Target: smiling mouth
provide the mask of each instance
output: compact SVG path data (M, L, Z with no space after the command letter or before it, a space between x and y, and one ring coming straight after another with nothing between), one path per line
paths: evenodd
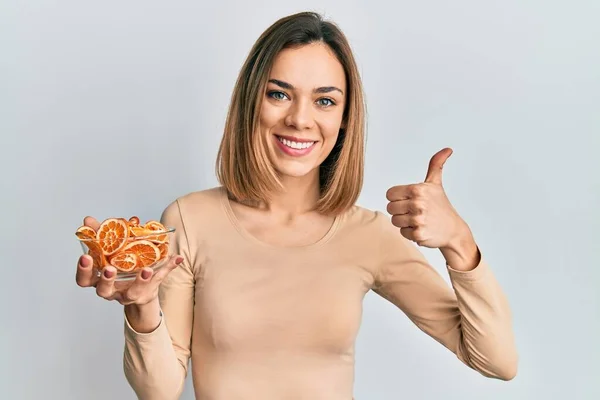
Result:
M290 149L301 150L307 149L313 146L316 142L317 141L311 141L296 139L289 139L278 135L274 135L276 136L278 141Z

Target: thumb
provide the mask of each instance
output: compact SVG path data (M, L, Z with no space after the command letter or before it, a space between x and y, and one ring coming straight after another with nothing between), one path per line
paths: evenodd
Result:
M449 148L444 148L435 154L430 160L425 182L430 183L442 184L442 171L444 164L448 158L452 155L453 151Z
M184 258L180 255L172 255L167 264L162 267L158 270L155 275L158 278L156 278L159 282L163 280L170 272L178 267L184 260Z
M83 222L84 224L85 225L90 227L97 231L101 225L99 221L94 218L90 216L86 216L88 217L85 217Z

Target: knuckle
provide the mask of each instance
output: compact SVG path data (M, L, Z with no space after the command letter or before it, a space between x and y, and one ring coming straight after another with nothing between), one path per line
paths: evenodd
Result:
M123 293L124 300L130 303L139 303L142 299L146 297L148 293L152 292L152 289L148 286L150 286L148 282L135 282L128 290Z
M138 296L137 296L130 290L124 291L126 292L121 293L119 297L119 301L122 303L127 304L135 303L136 300Z
M423 220L425 220L422 214L421 214L413 217L413 224L416 226L423 226L425 221Z
M124 301L132 303L134 303L140 298L143 291L137 283L134 283L131 287L121 293L121 297L122 297Z
M422 214L425 210L426 206L425 202L420 199L416 200L414 200L411 205L411 211L415 213L416 214Z
M424 191L424 187L420 184L416 184L412 186L411 187L411 194L415 197L417 198L422 196Z

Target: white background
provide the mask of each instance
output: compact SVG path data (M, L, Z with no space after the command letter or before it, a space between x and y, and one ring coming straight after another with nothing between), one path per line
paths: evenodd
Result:
M360 205L385 211L385 191L392 185L423 181L430 156L447 145L455 149L444 170L444 184L450 200L471 227L480 246L512 304L520 360L518 376L510 383L486 379L462 365L452 354L414 327L398 309L372 293L366 297L363 323L357 343L355 396L360 400L409 399L600 399L599 215L600 193L600 3L596 1L346 1L261 2L231 1L5 1L0 4L1 262L0 397L4 399L135 399L122 373L123 327L122 306L99 299L92 290L77 288L74 279L76 262L81 250L73 233L86 214L99 217L139 215L142 220L159 217L165 206L177 196L216 185L214 163L231 91L241 65L254 41L276 19L301 10L318 10L338 23L350 39L364 80L369 110L366 177ZM423 250L430 261L445 275L443 260L437 250ZM184 399L194 397L188 380Z

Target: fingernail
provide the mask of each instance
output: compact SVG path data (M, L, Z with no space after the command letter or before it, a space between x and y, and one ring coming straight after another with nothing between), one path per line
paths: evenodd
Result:
M175 262L177 265L183 262L183 257L179 256L178 256L175 261Z
M145 280L149 278L151 274L151 271L147 269L143 269L141 275L144 280Z
M82 257L80 260L80 266L83 268L87 268L89 265L89 261L87 257Z
M111 278L113 275L113 271L111 270L105 269L104 272L104 276L107 278Z

